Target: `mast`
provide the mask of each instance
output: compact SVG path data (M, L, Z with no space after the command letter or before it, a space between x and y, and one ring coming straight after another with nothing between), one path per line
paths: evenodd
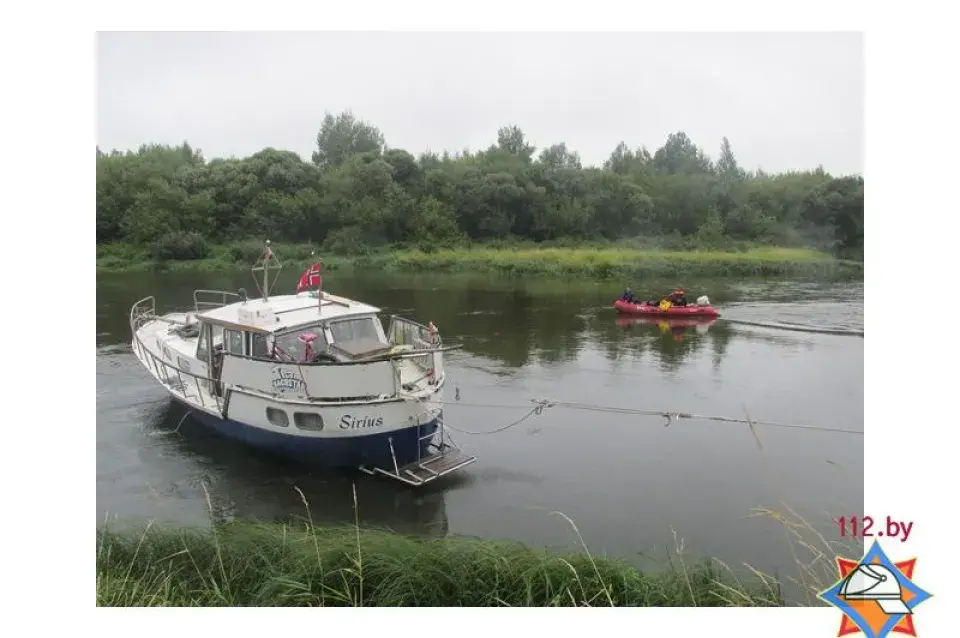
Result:
M279 274L283 267L281 260L273 253L270 240L266 240L264 251L261 258L256 261L251 269L254 281L257 287L261 289L262 298L264 302L269 301L269 290L271 285L270 276L271 262L275 263L277 272L274 276L274 285ZM262 269L263 270L262 279L257 273Z
M264 301L268 301L269 291L269 281L268 277L269 269L269 263L271 255L270 241L266 239L266 246L264 260L263 287L263 297Z

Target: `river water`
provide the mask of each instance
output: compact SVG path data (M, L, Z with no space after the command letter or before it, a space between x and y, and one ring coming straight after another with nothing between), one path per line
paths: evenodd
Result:
M725 315L710 326L674 327L619 319L609 305L622 289L619 284L555 280L509 280L478 276L397 276L330 273L325 278L325 288L425 323L434 320L447 342L463 348L448 355L447 423L457 444L480 459L474 465L427 488L414 489L354 472L324 472L273 459L209 433L183 413L138 365L129 348L128 311L134 300L155 294L159 311L191 306L193 288L256 289L248 273L224 275L125 274L97 276L97 520L141 521L148 519L195 525L241 517L283 521L309 513L316 523L353 523L355 484L360 523L433 537L453 534L517 540L536 547L577 551L580 540L558 511L573 519L592 553L624 558L643 566L675 550L680 538L686 554L714 556L735 568L745 563L767 572L788 573L796 567L784 529L769 517L752 517L756 508L793 509L831 541L840 537L832 518L863 514L863 436L828 429L863 430L863 336L863 286L860 282L716 281L684 282L694 297L706 293ZM723 416L825 428L821 430L755 425L702 420L676 420L667 428L659 417L554 406L512 427L494 432L526 415L537 398L602 406ZM674 282L647 282L634 288L644 297L668 292ZM297 273L284 273L280 286L292 289ZM796 331L796 327L850 332L854 335ZM790 328L738 324L735 319Z

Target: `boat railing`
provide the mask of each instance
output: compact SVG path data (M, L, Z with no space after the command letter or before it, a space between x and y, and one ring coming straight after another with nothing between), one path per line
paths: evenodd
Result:
M411 320L392 314L387 336L389 343L394 346L408 346L417 351L427 351L422 354L406 357L410 359L426 374L431 374L438 379L442 374L442 340L438 331Z
M242 298L238 293L220 290L197 289L193 291L194 307L194 311L198 314L205 310L216 309L238 301Z
M159 321L171 325L173 330L177 331L180 336L187 338L198 336L198 325L196 317L191 309L175 311L165 316L156 315L155 302L153 295L137 301L131 308L130 315L130 323L131 333L135 332L151 321ZM177 316L182 314L182 318Z
M188 401L198 403L203 407L216 405L217 410L222 413L222 401L215 391L216 381L209 377L188 370L164 360L148 348L143 342L138 333L134 329L133 336L133 346L143 362L155 373L158 379L162 384ZM207 387L207 392L203 392L203 387Z
M156 317L155 310L155 300L154 296L148 296L134 303L130 312L130 327L135 336L138 329L143 325Z

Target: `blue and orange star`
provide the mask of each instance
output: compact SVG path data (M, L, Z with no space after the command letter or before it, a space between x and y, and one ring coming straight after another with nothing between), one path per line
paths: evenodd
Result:
M901 586L903 603L911 610L932 596L915 585L912 581L916 558L894 563L885 555L878 542L874 541L873 546L860 561L838 558L837 561L840 580L819 595L821 599L839 609L843 614L838 637L860 632L864 633L868 638L884 638L893 632L917 637L912 615L904 614L887 615L875 600L847 600L839 593L845 578L861 564L880 564L890 569L896 574Z

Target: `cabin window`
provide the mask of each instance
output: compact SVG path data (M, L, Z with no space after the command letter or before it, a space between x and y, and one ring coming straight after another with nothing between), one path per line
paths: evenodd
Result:
M323 421L321 415L314 413L294 412L294 421L296 426L300 429L317 431L323 429Z
M382 341L372 318L368 317L366 318L350 319L331 322L330 328L334 343L371 340L376 341Z
M271 407L266 407L266 415L269 422L273 425L279 427L289 427L289 419L285 411Z
M253 334L251 340L251 356L259 358L267 358L269 354L269 349L266 337L266 335L260 334Z
M326 351L326 339L323 331L320 326L311 326L276 336L275 342L279 352L285 353L299 361L302 360L305 352L305 344L299 339L300 335L308 333L313 333L316 337L311 346L312 352L315 354Z
M212 326L208 324L201 324L196 353L198 359L208 364L210 363L209 355L210 355L210 337L212 333L212 349L215 351L222 348L223 340L223 328L220 326Z
M201 328L199 336L196 355L198 360L209 363L208 342L208 338L209 330L208 326L204 325Z
M223 332L224 336L224 350L228 353L238 355L243 355L243 334L238 331L225 329Z

